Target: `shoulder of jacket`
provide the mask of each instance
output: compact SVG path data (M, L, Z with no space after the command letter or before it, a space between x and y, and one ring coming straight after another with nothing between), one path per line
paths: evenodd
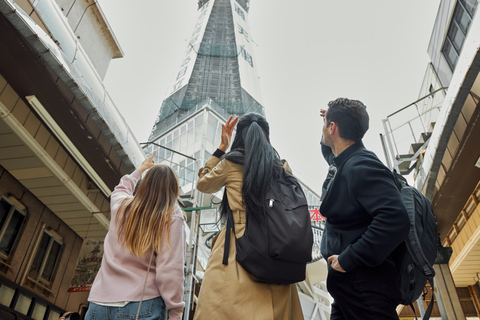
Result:
M183 212L179 206L177 206L175 210L172 213L172 218L178 218L184 220L185 220L185 218Z
M237 168L243 168L243 166L242 164L238 164L226 159L222 159L217 166L221 164L222 164L228 167Z

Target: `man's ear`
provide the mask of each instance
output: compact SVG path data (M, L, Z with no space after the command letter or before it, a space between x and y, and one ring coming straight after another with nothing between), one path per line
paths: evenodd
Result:
M337 131L337 127L336 123L332 121L332 123L331 121L328 129L330 130L330 134L332 135Z

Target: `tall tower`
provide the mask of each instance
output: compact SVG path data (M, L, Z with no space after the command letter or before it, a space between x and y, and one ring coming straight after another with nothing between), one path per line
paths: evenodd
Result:
M248 112L265 113L262 105L257 71L253 51L253 43L249 28L248 18L249 0L202 0L198 2L197 22L185 52L185 56L163 103L151 132L147 153L157 150L157 162L168 162L178 172L183 194L192 194L196 172L195 163L202 164L218 146L222 123L231 115L242 115Z

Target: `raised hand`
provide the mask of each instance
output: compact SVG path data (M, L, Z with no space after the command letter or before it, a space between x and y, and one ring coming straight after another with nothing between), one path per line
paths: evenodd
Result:
M326 110L324 109L320 109L320 115L321 117L325 117L326 113Z
M142 173L149 169L153 167L154 165L155 164L153 159L156 153L156 151L154 151L151 156L146 158L142 163L139 168L139 169Z
M226 123L222 126L221 142L219 148L221 150L225 152L229 148L231 141L233 131L239 119L236 117L232 120L233 116L230 116Z

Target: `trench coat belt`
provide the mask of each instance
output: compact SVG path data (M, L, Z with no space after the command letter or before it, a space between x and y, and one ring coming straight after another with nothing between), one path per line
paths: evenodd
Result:
M246 217L245 210L235 210L237 211L232 211L233 216L235 225L236 224L245 224L246 220Z

